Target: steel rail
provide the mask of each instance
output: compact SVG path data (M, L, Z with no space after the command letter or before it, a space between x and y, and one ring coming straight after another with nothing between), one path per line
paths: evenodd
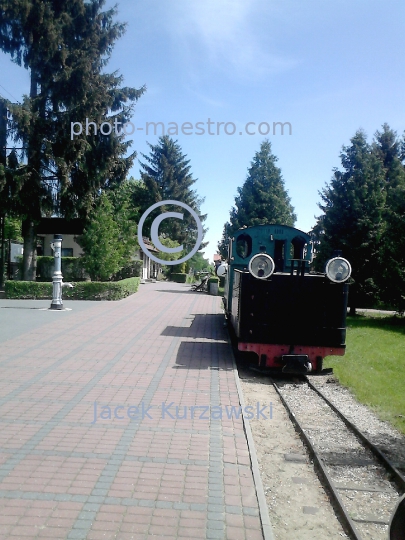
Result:
M347 426L363 443L375 456L391 475L393 480L400 491L405 491L405 478L397 468L393 464L384 453L383 453L369 440L367 436L358 429L333 403L317 388L306 378L306 382L311 389L316 392Z
M353 540L363 540L363 538L359 532L350 516L346 510L343 502L327 470L320 455L318 453L310 440L283 396L275 381L270 379L286 410L297 431L307 447L312 458L318 467L318 469L323 480L329 489L330 493L339 513L342 522Z

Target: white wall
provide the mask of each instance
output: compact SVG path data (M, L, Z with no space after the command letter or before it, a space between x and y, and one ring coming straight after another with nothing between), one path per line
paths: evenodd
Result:
M18 262L17 256L22 256L23 254L23 246L22 244L18 244L11 242L10 259L12 263L14 263Z
M62 235L62 248L73 248L73 256L76 257L80 256L83 252L82 248L73 240L74 235L70 235L66 234L67 235ZM51 249L50 244L54 239L54 234L49 234L45 235L40 235L44 237L44 256L53 256L53 252Z

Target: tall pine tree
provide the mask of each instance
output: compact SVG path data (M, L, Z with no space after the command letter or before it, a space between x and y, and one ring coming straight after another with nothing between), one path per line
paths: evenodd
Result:
M89 221L83 233L78 239L79 244L84 250L83 263L86 270L93 281L106 281L123 267L126 261L126 243L120 239L120 225L114 218L114 207L107 195L103 193L91 213Z
M168 136L162 136L156 145L149 144L151 151L149 156L142 154L145 161L140 163L141 167L141 177L149 194L148 207L157 202L165 200L174 200L185 203L196 212L202 222L206 219L206 215L200 215L200 208L204 199L198 196L197 192L192 188L196 181L192 176L190 162L182 152L180 145ZM197 226L193 217L184 208L172 206L169 210L184 214L183 220L171 219L166 219L161 222L159 233L167 236L172 240L184 245L188 252L194 247L197 236ZM156 216L168 210L166 207L161 207L152 212L145 224L146 235L152 223ZM206 244L201 244L202 249Z
M348 259L352 266L352 273L355 283L350 292L350 302L352 313L359 304L371 303L378 294L377 278L379 273L379 247L384 230L385 186L383 164L371 150L364 132L359 130L351 140L351 145L343 148L340 155L343 171L335 169L331 182L320 193L322 202L319 206L323 212L315 228L315 232L320 241L316 262L319 269L323 268L325 261L332 256L334 250L342 250L342 255Z
M220 241L218 244L218 252L225 261L228 257L229 238L230 234L230 223L228 222L224 224L222 236Z
M134 103L145 89L122 88L122 78L115 73L107 74L104 70L115 41L124 33L125 25L114 22L115 8L102 12L104 0L0 0L0 49L11 55L13 61L29 70L31 79L30 96L24 98L22 105L7 103L12 115L13 139L23 142L25 163L16 171L15 181L18 186L18 210L23 219L24 253L24 279L35 279L36 240L36 227L42 215L55 213L68 217L88 214L102 187L123 181L136 155L126 156L130 142L124 142L122 136L96 134L93 126L86 135L86 118L99 126L105 120L127 122ZM84 132L71 140L71 122L81 122Z
M403 163L404 158L401 154L401 142L398 138L396 132L390 129L388 125L384 124L381 132L377 131L372 149L373 153L379 158L383 166L385 180L386 202L384 212L384 231L380 247L380 270L377 280L381 293L381 298L388 304L401 312L405 312L405 171Z
M248 227L265 224L279 224L294 226L296 217L281 174L281 170L276 165L278 158L271 152L271 143L266 140L261 143L260 149L255 155L248 172L247 178L242 187L237 188L238 194L235 200L235 206L231 209L230 218L230 223L225 223L223 237L217 246L222 256L226 257L228 238L235 231L244 226Z
M248 173L248 177L242 187L237 189L238 195L235 200L235 207L231 210L230 223L233 231L245 226L252 226L270 223L277 223L294 226L296 217L282 178L281 171L276 165L278 159L271 151L271 143L266 139L260 146L260 150L256 153Z

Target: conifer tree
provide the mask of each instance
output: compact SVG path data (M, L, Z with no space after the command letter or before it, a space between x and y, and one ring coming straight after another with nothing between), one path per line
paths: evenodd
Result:
M231 209L230 218L230 223L225 223L223 237L218 245L219 252L225 258L228 248L228 239L231 234L243 226L247 227L265 224L279 224L294 226L296 217L281 174L281 169L276 166L278 159L271 151L271 143L266 140L261 143L260 149L255 155L248 172L248 176L243 185L237 189L238 194L235 200L235 206Z
M376 281L379 271L379 248L384 229L384 210L385 206L384 173L382 163L371 150L364 132L359 130L351 140L351 145L343 148L340 155L343 171L335 169L331 182L320 193L322 202L319 206L324 214L319 217L315 232L320 240L316 261L319 270L323 269L325 261L332 256L334 250L341 250L344 257L348 259L352 266L352 276L355 281L355 286L351 288L349 302L354 313L356 305L372 301L378 294L378 287Z
M278 223L293 226L296 220L296 216L282 178L281 171L276 165L278 159L271 151L271 143L266 139L256 154L248 171L248 176L242 187L237 189L238 195L235 199L235 206L232 210L230 220L232 232L244 226L252 226L270 223Z
M147 203L148 207L157 202L165 200L174 200L185 203L196 212L202 222L206 219L206 215L200 215L200 208L204 199L198 196L197 192L192 188L196 181L192 176L190 162L182 152L180 145L168 136L162 136L156 145L149 144L151 151L149 156L142 154L145 161L140 163L141 167L141 177L149 194ZM172 240L184 245L185 249L189 251L194 247L197 236L197 226L193 217L184 208L172 206L170 210L184 214L184 220L168 219L162 221L159 229L159 233L167 236ZM161 207L152 212L145 224L145 231L148 231L153 220L161 213L167 211L166 207ZM201 248L207 244L202 243Z
M224 224L222 236L220 241L218 244L218 252L221 256L225 261L228 257L228 253L230 224L229 222L228 222Z
M7 103L11 114L14 139L23 143L25 161L15 174L15 181L19 187L17 200L19 213L23 218L24 254L24 279L35 280L36 227L42 215L56 213L65 217L84 216L89 212L102 187L123 181L133 162L135 153L125 157L130 143L122 141L124 136L103 135L92 126L86 135L86 118L98 125L107 120L125 123L129 120L133 105L145 89L122 88L122 78L115 73L110 74L103 72L115 42L124 33L125 25L114 22L115 9L101 12L105 0L0 0L0 49L11 55L13 61L29 70L31 81L29 97L25 97L22 104ZM83 129L82 134L71 138L71 122L81 122Z
M83 262L85 268L92 280L103 281L107 281L124 266L123 262L123 258L125 254L126 244L120 241L120 228L113 215L114 207L106 194L102 194L96 206L91 213L88 224L85 229L83 234L79 237L78 241L84 251Z
M405 171L403 163L404 156L401 155L401 143L395 131L391 130L388 125L384 124L381 132L376 131L373 147L373 151L383 164L385 182L386 200L384 214L384 233L381 240L379 261L381 266L377 281L381 290L381 297L388 304L401 312L405 312Z

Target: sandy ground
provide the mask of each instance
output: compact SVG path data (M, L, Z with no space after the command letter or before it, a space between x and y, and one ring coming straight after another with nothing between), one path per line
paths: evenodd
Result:
M250 421L271 521L276 540L325 540L340 540L347 537L335 515L328 496L318 479L314 467L277 394L266 377L248 369L246 365L238 364L239 374L246 404L256 407L257 401L261 404L272 403L272 419L254 419Z

